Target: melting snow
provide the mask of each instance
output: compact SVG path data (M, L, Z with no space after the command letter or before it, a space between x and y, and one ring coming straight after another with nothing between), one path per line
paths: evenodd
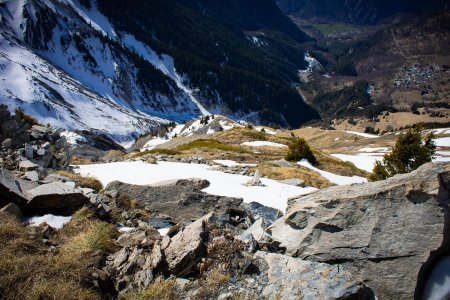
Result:
M306 160L301 161L297 163L302 166L315 171L321 175L323 177L327 179L331 182L338 185L346 185L356 183L366 183L367 179L362 177L356 176L354 176L350 177L337 175L329 172L323 171L313 166Z
M386 153L390 152L390 149L386 147L381 147L375 148L365 147L367 148L362 148L357 151L360 152L372 153L376 152L381 153Z
M258 131L262 131L263 128L265 132L266 133L271 135L275 135L278 133L275 131L271 130L271 129L259 126L260 127L256 127L254 128Z
M332 156L342 160L347 161L352 163L358 168L364 170L368 172L372 172L374 165L377 160L382 160L384 155L380 154L378 155L370 153L359 153L355 155L339 154L331 154Z
M307 52L304 55L304 59L308 64L308 65L307 69L303 70L300 70L299 73L309 73L315 70L319 70L323 67L322 66L319 61L318 61L314 58Z
M38 226L41 224L46 223L51 227L55 229L60 229L72 219L72 216L58 216L50 214L46 214L48 215L38 216L32 217L27 220L27 223L32 226Z
M166 143L171 139L164 139L157 137L156 137L147 142L141 150L142 151L151 150L158 146L159 145Z
M63 131L60 136L62 137L62 136L66 137L67 142L72 145L77 145L79 141L80 142L85 142L86 144L87 140L84 137L80 135L75 132Z
M283 144L271 142L265 141L254 141L250 142L245 142L240 145L246 146L257 147L272 147L285 148L289 146Z
M164 228L158 229L159 234L162 236L168 235L166 234L170 231L171 227L168 227Z
M364 137L369 138L378 138L381 136L370 134L364 133L352 131L345 131L348 133Z
M246 203L257 202L263 205L279 209L285 212L288 198L309 193L317 189L310 187L303 188L294 186L286 185L274 180L262 178L262 183L266 186L260 186L250 187L245 184L252 178L249 176L230 174L215 170L208 166L197 164L188 164L172 162L160 162L157 164L148 164L141 162L118 162L114 163L82 166L76 171L85 176L89 175L100 180L104 186L113 181L118 180L129 184L146 185L156 183L167 180L182 179L186 179L194 177L209 180L210 186L202 191L211 194L223 196L243 198Z
M214 160L215 163L225 166L229 167L240 166L245 166L254 167L258 165L256 164L246 164L238 163L234 161L230 160Z
M434 141L436 144L436 146L441 147L450 147L450 137L444 137L446 138L442 138L434 139Z

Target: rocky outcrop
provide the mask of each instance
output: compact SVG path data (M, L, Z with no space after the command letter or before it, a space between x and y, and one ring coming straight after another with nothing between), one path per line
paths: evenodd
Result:
M211 195L200 191L209 186L209 182L205 180L195 179L179 180L163 182L156 184L146 186L132 185L116 181L109 184L105 189L106 193L114 192L116 198L127 197L136 200L155 216L161 214L168 215L173 223L177 223L184 220L187 221L196 220L210 212L214 211L219 212L227 212L230 210L240 210L239 207L243 200L241 199Z
M387 180L363 185L333 187L290 201L288 213L267 229L274 244L278 244L278 251L284 252L288 255L305 261L325 263L331 266L338 266L353 274L355 281L365 283L379 299L412 299L421 295L421 288L434 262L450 251L448 226L450 225L449 213L450 165L439 163L430 163L409 174L396 176Z
M32 210L36 212L40 211L51 212L61 212L68 213L73 212L84 205L88 205L89 200L81 190L75 188L67 183L59 182L51 182L53 183L44 184L25 192L25 196L28 200L27 207L28 210Z
M171 238L167 236L164 238L168 241L163 241L163 248L165 260L168 266L169 273L179 276L184 276L192 274L194 272L198 271L198 265L206 249L207 234L206 225L207 222L213 222L215 218L214 213L210 213L179 231L178 233Z
M22 208L24 207L28 201L24 195L25 192L38 186L36 183L16 178L11 172L3 168L0 172L0 206L5 206L12 203Z
M8 140L6 143L2 144L3 148L7 148L21 146L30 140L30 135L27 130L30 127L26 124L16 116L12 116L8 109L6 105L0 103L0 122L1 126L0 135L0 142L4 142Z
M268 281L263 290L261 295L272 299L274 298L283 299L373 299L373 292L361 282L357 282L351 272L342 269L338 266L321 263L307 261L284 255L258 251L254 257L261 259L266 263L268 267L267 271Z

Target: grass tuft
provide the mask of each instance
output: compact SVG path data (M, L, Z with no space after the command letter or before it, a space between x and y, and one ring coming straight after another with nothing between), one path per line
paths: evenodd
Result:
M70 178L73 182L74 181L77 186L85 188L89 188L94 189L97 193L98 191L102 190L103 186L100 181L94 178L90 177L85 177L79 174L65 171L57 171L56 173L59 175Z
M150 285L145 289L141 291L137 292L130 292L125 295L125 300L171 300L180 298L176 290L175 286L175 282L172 278L168 280L164 280L160 282L156 282Z
M241 148L224 144L216 140L208 139L200 139L202 140L197 140L181 146L177 149L180 151L186 151L194 149L198 149L202 148L220 150L224 151L242 153L246 153L247 151Z

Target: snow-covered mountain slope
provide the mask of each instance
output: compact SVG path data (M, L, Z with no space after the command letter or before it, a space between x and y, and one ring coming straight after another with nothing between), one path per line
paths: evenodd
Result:
M210 114L197 100L187 85L184 76L176 72L172 58L166 55L161 56L129 34L116 31L104 16L95 9L95 1L89 9L74 0L11 0L0 3L1 22L0 27L0 79L0 103L5 103L12 109L20 107L43 123L49 123L71 129L97 129L106 132L118 142L133 139L153 126L171 121L186 121L200 115Z
M271 22L244 23L239 27L230 26L223 17L222 5L214 5L214 13L206 17L187 1L176 0L158 1L137 0L132 2L105 0L0 0L0 54L3 71L0 86L0 101L12 109L19 107L43 123L49 123L69 129L97 129L103 131L119 142L131 141L156 125L177 122L182 123L212 113L259 123L296 126L318 117L317 112L305 103L292 84L297 78L296 70L305 66L303 58L302 34L286 17L278 13L283 22L276 26L280 32L269 32ZM238 28L246 29L263 27L253 34L264 35L265 46L255 45ZM263 19L264 9L255 11ZM241 2L232 0L239 7Z

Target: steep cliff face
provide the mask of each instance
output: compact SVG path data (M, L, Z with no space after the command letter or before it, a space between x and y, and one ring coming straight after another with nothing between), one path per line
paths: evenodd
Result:
M421 298L427 279L436 263L450 252L448 227L450 223L449 207L450 179L450 165L429 163L409 174L394 177L388 180L369 184L330 188L306 196L291 200L287 214L272 225L267 231L273 240L288 255L301 260L324 263L334 266L340 266L342 271L350 271L360 282L364 282L379 299L406 299ZM428 291L433 290L433 282L429 282Z
M319 0L276 0L279 7L287 14L293 15L304 18L312 18L316 17L331 21L345 22L362 25L374 24L396 14L408 14L421 15L433 13L447 8L448 4L447 0L434 0L428 1L412 0L414 1L400 0L393 1L385 0L337 0L339 1L327 0L323 1Z

